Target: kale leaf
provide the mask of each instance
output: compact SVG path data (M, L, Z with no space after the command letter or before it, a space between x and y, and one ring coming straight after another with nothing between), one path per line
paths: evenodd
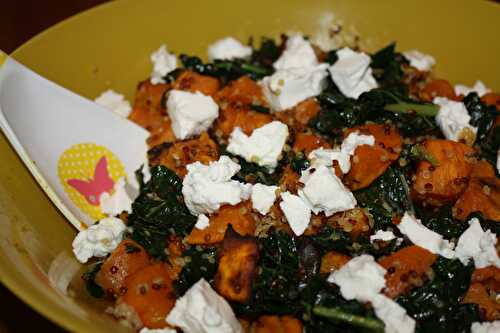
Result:
M497 157L497 153L500 148L500 126L498 126L493 128L490 132L483 140L479 142L480 154L481 157L485 158L488 162L492 164L495 170L497 170L496 165ZM500 176L498 173L497 171L497 176Z
M232 179L242 182L255 184L256 183L261 183L267 185L278 185L280 177L279 168L276 169L274 173L269 173L268 169L259 165L255 163L249 162L240 156L234 155L230 153L226 150L226 146L220 146L221 155L227 155L232 159L236 159L241 168L233 177Z
M95 279L97 274L100 270L103 263L102 261L94 264L90 266L86 272L82 275L82 278L85 282L85 286L88 293L93 297L97 298L101 298L103 297L105 293L103 289L95 282Z
M471 126L477 127L476 141L480 141L484 140L492 127L494 123L496 115L496 108L492 105L488 106L481 102L480 98L476 92L472 92L465 97L463 101L471 118L469 122Z
M454 219L452 212L452 205L446 205L439 208L432 210L427 207L417 208L417 215L421 220L424 225L428 228L438 233L447 239L458 239L463 232L468 228L468 224Z
M154 257L161 258L165 258L166 238L171 234L175 234L179 236L183 236L190 232L196 221L196 217L190 214L183 201L182 192L182 181L174 172L163 166L156 166L151 169L151 179L144 185L139 195L132 205L132 214L129 215L128 224L132 229L131 238L140 244Z
M283 48L283 44L278 46L274 40L266 37L263 37L261 40L260 48L254 49L251 58L251 63L258 65L271 71L273 70L273 64L280 56Z
M354 192L358 205L368 210L373 217L375 222L375 231L392 225L392 220L393 214L402 215L407 211L413 212L414 208L410 197L408 181L403 170L397 166L393 165L381 176L368 187Z
M435 274L434 279L426 284L422 287L413 289L408 295L400 296L397 300L417 322L416 332L469 332L471 323L479 320L478 306L470 304L460 304L469 286L472 273L474 269L473 263L465 266L458 260L448 260L440 256L432 267Z
M207 281L211 281L217 270L216 261L216 248L209 247L204 249L196 246L192 246L185 250L182 257L186 263L185 264L178 278L174 283L174 289L177 295L178 296L182 296L188 289L202 278Z
M407 87L403 82L403 74L402 65L408 63L405 57L401 54L395 51L395 43L392 43L372 55L371 67L373 70L373 74L377 81L380 87L396 92L403 95L407 95L408 91Z

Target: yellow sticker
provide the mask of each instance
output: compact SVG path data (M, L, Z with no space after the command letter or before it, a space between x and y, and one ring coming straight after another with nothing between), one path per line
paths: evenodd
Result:
M79 208L93 219L96 220L103 218L104 214L100 211L99 201L100 195L107 192L112 193L114 184L121 178L127 176L122 163L111 151L104 147L91 143L80 143L82 144L73 145L62 154L58 162L58 176L66 192L73 202Z

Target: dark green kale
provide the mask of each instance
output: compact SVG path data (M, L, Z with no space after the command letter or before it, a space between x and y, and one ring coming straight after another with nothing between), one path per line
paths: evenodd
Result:
M267 107L263 107L265 106L255 104L251 104L249 108L257 112L262 113L268 114L270 113L270 109Z
M292 156L289 156L289 161L291 169L301 175L301 171L306 170L310 165L310 163L306 156L302 151L298 153L289 154Z
M496 168L497 153L500 148L500 126L498 126L493 128L484 140L480 141L478 145L480 149L480 156L484 158L493 165L495 170L497 170ZM500 176L497 171L497 176Z
M280 177L279 170L277 170L273 173L269 173L268 169L251 162L246 161L245 159L239 156L231 154L227 151L225 146L220 146L221 155L227 155L232 159L236 159L241 168L231 179L246 183L261 183L267 185L278 185Z
M477 127L476 140L480 142L484 140L492 127L494 123L496 115L496 107L493 105L488 106L481 102L480 98L476 92L472 92L465 97L463 101L471 118L469 122L471 126Z
M471 263L465 267L459 260L449 260L440 256L432 267L435 275L433 280L430 281L422 287L413 289L408 295L399 297L396 301L402 305L407 311L417 322L416 332L469 332L471 323L479 320L479 313L476 305L468 304L460 304L469 287L472 273L475 267Z
M178 296L182 296L188 289L202 278L209 282L213 279L217 269L216 260L216 248L203 248L195 246L192 246L183 252L182 258L186 262L178 278L174 283L174 289L177 295Z
M430 229L438 233L447 239L458 239L463 232L468 228L468 224L461 221L455 220L452 213L452 205L446 205L439 208L433 209L429 209L428 207L418 208L417 211L417 215L421 220L424 225Z
M99 262L90 266L86 272L82 275L82 278L85 282L85 286L88 293L93 297L98 298L102 298L104 295L104 290L95 282L95 278L97 274L100 270L103 263L104 262Z
M324 61L329 64L332 65L338 60L337 50L332 50L327 53L327 54Z
M394 214L399 215L403 215L405 211L414 212L414 208L410 196L408 178L402 169L393 165L381 176L368 187L354 192L358 205L368 210L373 217L375 222L375 231L392 225L392 219Z
M275 41L272 39L264 37L261 39L261 43L260 48L254 49L251 58L251 63L253 63L269 70L269 71L273 71L273 64L280 56L285 43L283 43L284 39L282 35L282 41L281 45L277 45Z
M167 73L163 79L168 83L172 83L176 81L176 80L184 70L183 68L177 68L171 71L172 72ZM163 102L161 105L165 105Z
M403 82L403 74L402 65L408 63L407 59L402 54L395 51L395 43L391 43L391 44L372 55L371 67L373 70L373 74L377 81L380 87L404 95L408 94L407 86Z
M145 248L151 256L164 259L167 237L172 234L183 236L188 234L196 222L196 217L190 214L183 201L182 192L182 181L174 172L163 166L156 166L151 169L151 179L144 185L139 195L132 205L133 211L128 220L128 225L133 229L131 237Z

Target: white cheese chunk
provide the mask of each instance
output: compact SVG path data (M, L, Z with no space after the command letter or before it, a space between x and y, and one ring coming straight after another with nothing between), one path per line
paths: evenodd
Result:
M196 216L203 214L216 212L223 204L237 205L240 202L249 198L251 191L251 185L241 183L231 179L241 168L238 164L234 162L227 156L221 156L219 160L211 163L207 165L197 162L187 165L188 174L184 177L182 191L185 203L192 214Z
M238 58L244 58L249 57L252 53L252 49L250 46L246 46L237 40L231 37L226 37L215 42L208 47L208 60L212 62L215 60L230 60Z
M402 239L396 237L392 231L388 231L378 230L375 234L370 236L370 242L372 243L379 240L382 241L387 242L392 241L392 240L397 238L399 240L397 241L402 241Z
M500 320L495 320L497 321L487 322L481 322L483 323L476 322L472 323L471 328L471 333L499 333L500 331Z
M141 333L177 333L177 331L173 329L168 328L152 329L145 327L138 332Z
M476 268L483 268L492 265L500 268L500 259L497 253L496 248L497 239L496 235L489 230L484 232L477 218L474 218L469 221L469 228L460 236L455 250L457 259L458 258L465 266L469 261L471 257L474 261Z
M285 192L280 195L282 200L280 203L280 207L284 214L293 232L298 236L302 235L307 227L308 227L311 215L311 210L304 202L301 198L288 192Z
M324 212L327 217L339 212L355 208L356 204L356 200L351 192L345 187L341 181L335 174L334 170L325 166L320 166L317 168L311 167L303 171L300 180L305 186L297 191L300 197L310 208L315 213Z
M304 36L296 35L288 38L285 45L285 49L282 53L280 57L272 66L277 70L289 69L294 68L312 68L318 65L317 57L309 41L306 40L302 37Z
M111 194L106 192L102 194L99 198L99 205L103 213L109 216L114 216L119 214L123 212L132 213L132 200L131 196L127 193L126 186L127 185L124 177L121 177L113 186L113 191Z
M375 314L385 323L385 332L390 333L409 333L414 332L415 326L415 320L408 316L405 309L391 299L380 293L386 284L385 277L386 270L376 262L372 256L368 255L362 255L352 259L339 269L330 274L327 281L339 285L342 296L347 300L351 300L355 299L361 302L370 302L375 310Z
M169 94L167 102L167 111L172 123L172 129L177 139L185 139L200 134L208 129L219 115L218 106L211 97L198 92L194 93L177 90L171 90Z
M483 82L479 80L477 81L476 81L473 87L469 87L464 85L459 84L455 85L454 89L457 96L461 95L466 96L470 93L472 92L476 92L477 93L479 97L481 97L490 92L491 92L491 90L487 88Z
M168 52L166 45L162 45L159 49L152 54L150 58L153 64L153 68L151 76L151 83L154 84L165 83L164 77L170 72L176 69L177 65L177 59L175 55Z
M345 174L349 172L351 165L350 160L351 156L343 152L339 149L325 149L322 147L314 150L307 156L311 163L311 166L316 168L323 165L324 166L331 167L333 164L333 160L337 161L341 171Z
M276 199L276 192L279 188L276 186L270 186L258 183L252 186L252 190L251 199L253 208L263 215L267 214L274 203Z
M112 252L122 240L126 227L122 220L114 217L109 217L100 220L97 224L95 224L84 230L80 231L72 242L73 252L78 260L82 263L87 262L92 257L103 257Z
M417 219L406 212L405 213L401 221L397 226L401 233L405 235L415 244L435 254L438 254L449 259L454 258L455 254L453 250L453 244L444 239L441 235L429 229L422 224L420 220Z
M132 108L130 104L123 95L116 92L110 89L104 92L98 97L93 101L96 103L104 107L125 118L130 114Z
M219 295L211 288L210 284L201 278L197 283L192 286L181 298L177 300L174 307L168 315L166 320L169 324L180 328L187 333L242 333L243 330L231 307L224 298Z
M404 57L409 60L410 66L411 66L419 70L420 71L430 71L435 64L436 62L434 58L430 55L425 54L417 50L411 50L403 53Z
M202 230L208 227L209 225L209 219L205 214L202 214L198 215L197 221L194 227L198 229Z
M311 69L297 68L284 69L276 71L273 75L263 78L260 84L262 87L264 96L272 108L274 110L279 112L293 107L299 103L311 97L319 95L327 85L327 64L321 64Z
M443 97L437 97L432 101L436 104L440 106L438 113L435 118L436 122L445 136L449 140L458 141L463 138L465 128L475 133L477 133L477 128L468 124L471 118L464 104L460 102L453 101Z
M234 129L230 136L227 150L234 154L242 157L246 160L267 168L269 171L273 171L277 164L287 138L289 134L287 125L278 121L274 121L254 130L249 137L238 127Z
M357 132L352 132L346 137L342 143L341 148L343 152L352 156L355 152L358 146L365 145L373 146L375 143L375 139L373 135L361 135Z
M363 93L375 88L378 86L376 81L372 74L372 70L369 65L371 61L370 57L366 54L362 52L356 52L347 47L337 51L338 60L333 65L328 68L332 79L343 94L348 97L357 98Z

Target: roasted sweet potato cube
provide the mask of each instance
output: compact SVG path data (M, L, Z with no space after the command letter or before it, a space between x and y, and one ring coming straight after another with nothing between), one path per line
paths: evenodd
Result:
M331 216L326 219L327 223L335 228L339 228L346 232L349 232L352 239L355 239L361 235L365 234L366 236L370 230L370 225L368 217L363 209L359 208L355 208L347 211L337 213Z
M471 284L462 302L462 303L467 304L476 304L479 306L481 318L489 321L500 320L500 303L496 302L490 296L485 286L480 283L471 283Z
M219 156L218 147L216 143L212 140L206 132L203 132L200 137L183 141L179 141L173 144L164 144L154 147L148 152L151 165L163 165L172 170L180 177L183 178L187 172L186 166L197 161L207 165L209 162L218 160Z
M165 105L161 104L164 94L170 89L170 85L166 84L152 84L149 79L139 83L137 90L133 109L128 118L142 127L150 131L161 126L166 116Z
M217 272L214 278L215 288L221 295L227 299L235 302L244 303L250 299L252 292L252 286L257 267L257 262L259 258L258 242L252 237L243 237L234 231L229 227L226 232L223 243L218 253L218 267Z
M225 138L229 137L233 130L238 126L245 134L250 135L257 128L261 127L272 121L272 117L268 114L258 112L245 107L238 107L228 106L221 109L219 113L219 117L215 125L216 133L220 133Z
M445 97L452 100L457 100L458 98L455 93L453 86L447 80L439 79L435 79L428 83L420 92L420 98L425 101L430 102L436 97Z
M386 280L386 287L383 292L389 297L394 298L409 291L414 287L422 285L427 278L426 272L427 273L437 258L437 256L425 249L415 245L413 246L406 247L380 260L379 264L384 267L387 271L385 278Z
M497 111L500 111L500 95L499 93L495 93L491 92L486 94L481 97L481 101L487 105L493 105L496 107Z
M351 259L351 257L347 255L333 251L329 251L324 255L323 256L321 260L320 272L323 273L330 273L341 268L344 265Z
M151 148L164 143L171 143L176 141L175 135L171 126L171 121L169 117L164 117L163 122L162 120L161 125L151 129L151 133L147 141L148 147Z
M310 121L312 119L317 115L321 108L315 98L311 98L301 102L291 109L274 114L278 121L285 123L296 131L299 132L304 130Z
M456 219L463 220L465 221L472 212L479 212L487 219L496 221L500 221L500 181L495 177L493 178L485 178L481 179L477 178L473 178L470 180L466 190L455 203L453 210L453 214Z
M472 276L471 281L473 283L480 283L485 286L488 290L492 290L496 293L500 293L500 268L493 266L489 266L483 268L475 269Z
M284 170L279 183L281 188L282 192L289 191L292 193L296 194L297 192L298 187L299 183L300 175L296 172L289 166L286 166Z
M294 144L292 148L295 152L303 152L306 156L312 151L318 148L322 147L326 149L331 148L330 144L325 140L317 135L306 133L296 133Z
M301 321L291 316L285 315L287 316L266 315L258 318L258 320L254 323L253 328L253 333L301 333L303 328Z
M240 106L247 106L251 104L260 105L266 105L266 101L263 95L261 86L247 76L242 76L236 80L230 82L216 94L215 98L221 107L225 105Z
M130 239L127 239L122 241L106 260L101 267L100 271L97 273L95 281L100 286L109 294L115 297L121 295L124 291L125 282L126 278L149 265L150 261L150 257L141 245Z
M204 75L199 74L189 70L184 70L177 78L173 84L173 89L194 92L200 92L206 95L212 96L216 94L220 87L219 81L216 78Z
M209 226L204 229L193 228L190 234L187 236L186 241L190 244L196 244L207 245L219 243L223 240L229 224L231 224L233 229L239 234L243 236L252 235L255 233L256 224L251 212L251 205L249 201L232 206L233 205L225 205L220 208L218 212L209 217Z
M344 183L352 190L356 190L364 188L368 186L381 175L385 172L392 162L398 159L402 144L402 138L394 127L389 125L371 124L351 128L345 132L345 137L354 132L359 132L359 134L370 135L374 136L375 142L374 146L362 145L357 148L354 155L351 159L351 169L344 179Z
M165 317L174 306L176 299L172 286L172 282L167 265L164 263L155 263L140 270L126 279L125 286L127 289L123 296L119 299L117 304L123 303L132 308L146 327L151 328L159 328L166 327Z
M423 145L424 149L434 158L439 165L433 165L427 161L423 161L419 162L416 173L416 178L412 186L415 197L432 205L438 206L450 202L454 202L466 189L475 159L472 157L474 150L470 147L464 144L448 140L427 140Z

